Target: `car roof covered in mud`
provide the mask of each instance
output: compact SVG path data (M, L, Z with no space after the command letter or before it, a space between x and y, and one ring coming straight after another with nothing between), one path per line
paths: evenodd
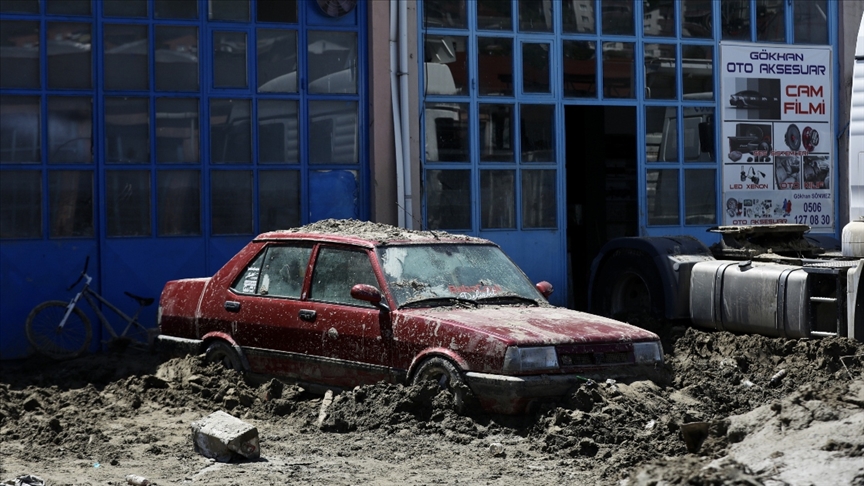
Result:
M405 229L386 224L349 219L326 219L299 227L262 233L256 237L254 241L295 240L299 239L351 244L369 247L393 244L486 244L495 245L490 240L440 231L427 231Z

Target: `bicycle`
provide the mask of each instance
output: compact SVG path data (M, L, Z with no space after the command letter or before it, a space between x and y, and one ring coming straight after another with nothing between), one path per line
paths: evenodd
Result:
M88 349L92 338L91 321L78 305L82 295L111 337L104 344L119 347L128 346L150 348L158 328L147 328L137 320L142 309L152 304L156 299L134 295L129 292L123 292L139 304L137 311L131 318L90 287L93 278L87 274L89 255L85 261L84 268L76 281L66 289L70 291L84 279L84 287L68 302L57 300L44 302L36 306L29 314L26 321L26 334L29 341L40 354L58 360L78 357ZM127 324L123 332L118 335L111 326L105 315L100 309L97 301L121 317Z

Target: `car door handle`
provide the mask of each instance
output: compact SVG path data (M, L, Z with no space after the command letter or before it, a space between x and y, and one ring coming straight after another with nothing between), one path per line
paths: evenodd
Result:
M239 312L241 307L241 306L240 302L234 301L226 301L224 305L224 307L227 311L232 312Z
M299 311L299 316L301 320L308 321L314 321L316 316L316 312L313 310L309 310L303 309Z

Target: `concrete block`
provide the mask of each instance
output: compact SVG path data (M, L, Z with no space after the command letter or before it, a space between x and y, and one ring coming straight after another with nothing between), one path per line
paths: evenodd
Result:
M248 459L256 459L260 457L259 439L257 428L222 411L217 411L202 419L191 424L192 435L195 451L209 458L213 458L220 462L227 462L238 455Z

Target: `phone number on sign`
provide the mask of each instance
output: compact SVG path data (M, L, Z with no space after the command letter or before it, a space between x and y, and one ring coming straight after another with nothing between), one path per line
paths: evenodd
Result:
M796 224L807 224L813 226L817 225L826 226L831 224L831 216L826 214L821 214L822 210L822 206L821 202L806 202L802 204L802 209L805 214L794 215L794 220ZM818 214L812 214L814 213L820 213Z

